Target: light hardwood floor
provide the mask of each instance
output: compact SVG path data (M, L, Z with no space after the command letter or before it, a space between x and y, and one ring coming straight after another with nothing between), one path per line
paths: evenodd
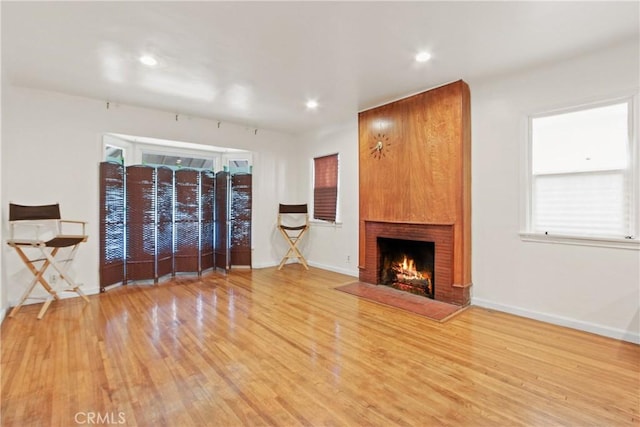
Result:
M281 270L234 271L226 276L214 273L199 280L180 280L155 286L128 286L90 297L90 304L77 299L54 302L42 321L36 320L38 306L24 307L15 318L3 321L1 359L1 420L3 426L62 426L101 424L150 426L323 425L427 426L436 425L498 426L623 426L640 425L640 346L474 307L441 324L416 315L363 300L332 289L355 278L313 268L307 272L298 265L290 265Z

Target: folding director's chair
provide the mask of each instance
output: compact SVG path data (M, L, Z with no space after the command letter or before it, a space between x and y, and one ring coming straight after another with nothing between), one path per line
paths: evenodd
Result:
M299 250L297 244L309 228L309 221L307 204L292 205L280 204L278 216L278 228L289 245L289 249L278 266L278 271L282 268L288 259L293 258L297 258L308 271L309 268L305 259ZM299 221L295 224L291 225L291 219Z
M88 298L79 287L67 273L70 266L75 256L80 243L86 242L88 237L85 232L86 222L80 221L61 220L59 204L36 206L26 206L10 204L9 210L10 237L7 243L16 250L18 255L32 273L34 277L22 296L19 302L10 313L9 317L13 317L19 310L26 299L44 299L44 304L37 317L41 320L53 299L59 299L57 292L75 292L88 302ZM46 280L45 273L49 267L55 268L61 282L66 282L70 287L56 291ZM39 282L49 294L46 298L29 296ZM63 224L71 224L64 228L82 228L82 234L63 234ZM55 259L61 248L68 248L68 255L63 259ZM32 254L37 251L37 256L30 258L27 253Z

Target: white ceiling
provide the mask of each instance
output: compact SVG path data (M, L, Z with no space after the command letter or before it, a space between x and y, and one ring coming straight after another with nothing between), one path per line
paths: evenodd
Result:
M12 84L46 89L182 114L295 133L306 131L353 118L358 111L461 78L472 84L482 79L540 65L607 47L639 36L640 2L207 2L2 2L2 77ZM153 69L143 66L137 59L144 53L154 54L161 63ZM419 50L429 50L433 59L421 65L412 59ZM316 98L320 104L318 111L307 111L304 105L308 98Z

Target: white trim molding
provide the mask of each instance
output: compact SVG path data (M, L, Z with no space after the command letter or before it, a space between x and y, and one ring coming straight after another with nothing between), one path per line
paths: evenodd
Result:
M313 219L310 218L309 222L311 226L316 227L323 227L338 228L342 228L343 223L341 222L330 222L321 220Z

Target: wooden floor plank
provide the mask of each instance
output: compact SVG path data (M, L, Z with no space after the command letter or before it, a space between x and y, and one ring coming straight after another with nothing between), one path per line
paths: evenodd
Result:
M40 306L25 306L16 317L3 321L1 357L1 421L3 426L75 425L91 414L116 424L136 426L266 425L283 426L414 426L418 425L489 426L575 425L640 426L640 346L472 306L444 324L334 290L354 278L314 268L307 271L295 264L282 269L236 270L225 275L214 272L201 278L181 278L154 286L131 285L90 297L89 304L76 299L54 302L42 321L35 318Z

